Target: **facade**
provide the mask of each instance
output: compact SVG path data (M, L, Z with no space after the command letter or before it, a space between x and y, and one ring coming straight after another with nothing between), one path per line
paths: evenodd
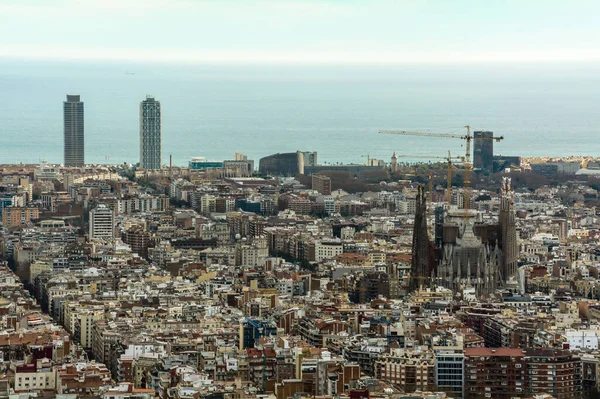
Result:
M449 348L440 347L440 349L434 351L435 353L435 385L438 389L442 389L447 392L451 391L457 398L463 396L463 385L464 353L462 348L451 349Z
M47 358L35 360L37 362L16 367L14 385L16 392L28 392L38 390L43 391L55 389L55 372L52 366L52 361Z
M441 247L441 261L437 267L437 276L445 287L454 290L470 287L475 289L477 295L494 292L497 288L515 284L519 257L513 196L514 194L510 186L510 179L503 179L500 202L499 224L491 224L476 222L477 212L473 210L448 210L438 221L439 228L436 241Z
M581 359L566 351L547 349L481 348L465 348L465 398L478 398L482 397L497 398L508 398L532 396L541 393L547 393L558 399L564 399L576 397L581 394L582 386L582 364Z
M298 151L298 153L302 155L302 162L304 166L316 166L318 165L317 158L317 152L315 151Z
M319 242L315 245L316 261L321 261L334 258L343 253L343 245L341 242L331 241L323 241Z
M535 163L531 164L531 168L532 172L550 178L558 176L575 175L581 168L581 164L578 162L545 162L543 163Z
M24 225L32 220L39 219L39 208L33 207L8 207L3 210L2 216L2 223L5 228L10 227L16 227Z
M259 172L266 175L271 174L276 175L293 176L300 173L300 155L297 153L279 153L265 157L264 157L259 160Z
M474 131L474 143L473 164L474 168L492 173L493 169L494 158L493 155L493 144L494 140L490 140L493 136L493 132L489 131Z
M130 198L119 198L115 204L115 208L119 214L130 214L138 212L166 212L169 208L169 198L165 195L142 195Z
M277 326L274 322L263 320L246 318L240 323L239 330L239 349L243 350L247 348L253 348L258 340L263 337L272 336L277 334Z
M208 169L223 168L225 164L221 161L208 160L204 157L193 157L189 162L189 168L193 170L201 170Z
M317 152L304 152L298 151L294 153L280 153L261 158L259 161L259 172L263 174L269 174L289 176L293 176L297 174L305 174L305 168L312 168L317 166Z
M64 166L75 167L84 166L84 103L80 101L80 95L67 95L67 99L63 104L64 132Z
M331 183L331 179L327 176L318 174L312 174L312 189L317 191L323 195L331 195L332 189Z
M136 253L143 257L147 257L148 253L148 248L152 237L151 233L147 231L143 228L137 225L131 227L123 233L123 240L126 244L130 246L133 253Z
M223 165L224 173L227 176L245 177L252 176L254 169L254 161L245 159L236 159L234 160L227 160L223 161Z
M114 238L114 226L115 218L113 210L104 204L100 204L90 211L89 218L89 239L98 238Z
M477 212L473 210L458 209L460 210L449 210L444 217L443 230L442 258L437 270L437 274L443 286L452 290L457 290L470 287L475 289L475 293L479 295L493 292L500 286L504 284L500 274L500 266L502 259L502 252L499 246L488 233L492 230L497 234L498 225L476 225L475 221Z
M435 368L433 355L430 351L425 352L408 349L398 349L391 353L379 356L375 363L375 373L376 377L392 384L397 384L402 386L408 392L413 392L417 390L426 391L433 389L435 380Z
M156 101L152 96L147 96L146 100L142 101L140 105L140 167L145 169L156 170L161 168L162 149L161 146L162 135L161 122L161 107L160 102Z

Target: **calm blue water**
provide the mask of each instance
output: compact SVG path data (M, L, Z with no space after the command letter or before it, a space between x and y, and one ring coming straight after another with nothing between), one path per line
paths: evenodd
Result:
M526 156L549 155L555 156L576 154L600 156L600 68L594 65L495 67L487 66L456 67L380 66L191 66L157 65L24 62L0 60L0 163L29 162L62 162L62 103L67 93L81 94L85 107L86 163L137 162L139 157L139 102L152 93L163 105L163 163L171 153L175 164L184 165L193 155L215 159L231 159L234 152L242 152L256 160L271 153L301 150L318 151L320 162L363 163L367 154L388 161L393 151L403 154L444 155L449 150L456 154L465 152L458 140L378 135L377 130L386 128L460 133L464 124L504 135L505 141L495 145L495 153Z

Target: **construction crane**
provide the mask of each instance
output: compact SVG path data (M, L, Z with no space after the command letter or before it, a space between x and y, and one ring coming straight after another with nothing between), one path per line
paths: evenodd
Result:
M458 134L442 133L436 133L420 132L396 130L380 130L379 134L388 134L427 137L444 138L454 138L464 140L466 141L465 168L464 189L465 193L464 204L464 209L470 209L470 197L472 164L470 160L471 154L470 152L471 140L494 140L498 142L504 138L503 136L495 137L474 137L471 133L471 127L467 125L463 127L466 129L466 134L462 135Z
M366 165L369 166L370 166L370 154L365 154L367 155L361 155L361 158L367 158Z
M446 201L449 207L452 197L452 161L457 160L461 162L465 162L465 157L457 156L452 157L450 151L448 151L448 156L444 157L436 156L431 156L417 155L419 156L411 155L397 155L396 158L408 158L437 159L441 159L446 160L448 164L447 175L447 180ZM430 200L430 205L432 200L432 184L431 173L429 179L429 186L430 194L429 192Z

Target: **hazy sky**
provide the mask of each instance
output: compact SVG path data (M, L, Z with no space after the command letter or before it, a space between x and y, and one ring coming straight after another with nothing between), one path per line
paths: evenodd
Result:
M529 61L600 61L600 2L596 0L582 1L550 0L370 0L356 1L350 0L212 1L190 0L0 0L0 57L23 58L150 60L164 61L257 62L350 62L385 63Z

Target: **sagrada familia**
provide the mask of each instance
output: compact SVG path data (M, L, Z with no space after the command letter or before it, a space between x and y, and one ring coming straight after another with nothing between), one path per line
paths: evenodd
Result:
M478 211L470 209L436 209L434 241L430 240L427 228L426 206L424 189L420 186L417 197L416 210L413 238L411 279L409 289L413 290L422 284L422 280L433 278L438 284L457 292L471 287L478 296L492 293L516 282L519 255L515 224L514 200L509 178L503 178L498 223L484 223Z

